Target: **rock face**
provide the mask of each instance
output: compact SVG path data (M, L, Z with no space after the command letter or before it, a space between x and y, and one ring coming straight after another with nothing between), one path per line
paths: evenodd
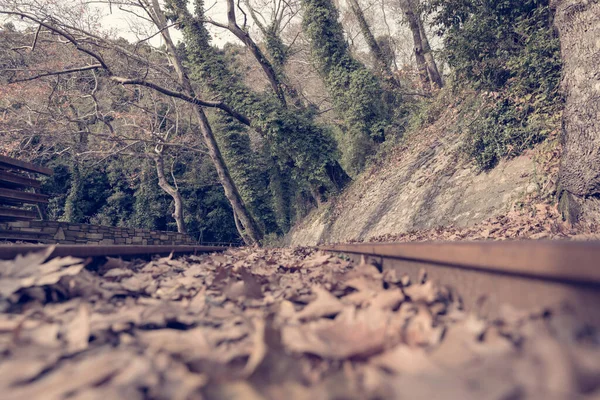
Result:
M596 0L555 0L551 3L555 9L555 25L559 32L564 70L564 77L561 85L566 99L566 105L563 117L563 156L561 161L559 185L561 200L561 208L564 216L574 222L600 222L600 2Z
M398 150L398 155L386 160L385 165L377 167L376 172L363 174L332 204L327 204L314 211L294 227L287 237L288 245L314 245L318 243L345 242L349 240L366 240L377 236L450 225L459 226L468 226L507 212L520 199L526 195L551 186L535 161L535 151L501 163L488 173L478 173L467 160L462 159L462 135L451 128L455 123L450 112L437 123L407 140L407 147Z

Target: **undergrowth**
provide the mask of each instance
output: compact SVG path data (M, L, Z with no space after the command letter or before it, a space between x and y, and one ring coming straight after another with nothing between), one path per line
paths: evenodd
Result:
M552 13L547 0L514 0L492 1L457 0L445 1L437 0L433 2L435 12L434 21L444 39L444 52L446 60L454 72L451 78L455 91L470 87L481 92L481 105L476 118L466 129L467 140L463 151L482 170L492 169L502 158L518 156L526 149L544 140L554 131L558 129L563 103L559 90L561 71L560 46L552 25Z

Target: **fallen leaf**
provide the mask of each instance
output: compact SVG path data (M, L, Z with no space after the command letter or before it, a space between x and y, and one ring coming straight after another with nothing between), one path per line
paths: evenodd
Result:
M294 316L297 320L304 321L325 317L334 316L341 312L344 306L340 300L328 291L318 286L314 286L311 290L316 296L316 298Z

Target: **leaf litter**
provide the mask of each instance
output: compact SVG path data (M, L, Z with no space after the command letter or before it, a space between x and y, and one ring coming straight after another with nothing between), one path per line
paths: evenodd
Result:
M86 261L69 257L49 259L50 251L0 262L0 390L3 399L291 399L600 399L600 335L593 329L580 323L568 309L540 313L508 309L496 320L485 320L463 311L455 292L426 278L425 272L417 282L365 263L355 263L308 248L280 249L238 248L218 254L156 259L151 262L110 259L102 266L86 266Z

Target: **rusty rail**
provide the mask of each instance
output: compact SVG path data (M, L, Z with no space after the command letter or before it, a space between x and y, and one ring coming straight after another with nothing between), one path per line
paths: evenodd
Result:
M192 254L214 252L218 252L227 249L227 247L217 246L200 246L178 245L117 245L54 245L54 250L48 258L69 256L78 257L92 257L109 256L113 257L126 256L143 256L177 254ZM13 259L19 255L23 255L35 251L42 251L52 246L46 245L0 245L0 259Z
M414 282L424 270L430 279L453 288L461 295L466 309L483 312L492 317L498 314L503 304L509 304L517 308L563 307L566 303L579 311L583 317L596 324L600 322L600 248L600 242L544 241L507 241L501 242L366 243L327 245L318 247L324 251L342 253L353 259L361 258L381 267L383 271L392 270L398 275L407 274Z

